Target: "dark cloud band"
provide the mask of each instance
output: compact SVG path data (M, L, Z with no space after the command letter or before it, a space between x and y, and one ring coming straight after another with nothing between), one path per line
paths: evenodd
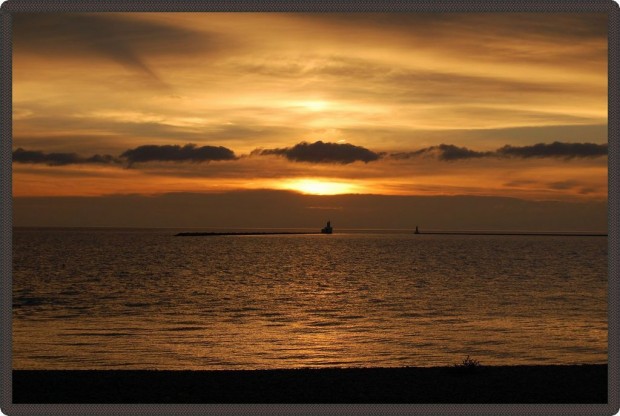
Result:
M28 164L45 164L51 166L60 166L80 164L97 164L106 165L127 163L130 167L134 163L155 161L196 162L204 162L224 160L235 160L236 156L232 150L224 147L206 146L198 147L194 144L188 144L184 146L174 145L146 145L124 151L119 158L109 155L96 154L90 157L84 157L74 153L47 153L40 151L27 150L20 148L13 151L13 162Z
M433 146L415 151L411 152L393 153L390 156L395 159L408 159L423 156L429 156L438 158L440 160L450 161L464 159L468 159L485 157L491 155L491 152L479 152L463 147L459 147L452 145L441 144L437 146Z
M235 160L236 157L233 151L224 147L206 146L198 147L194 144L188 144L183 146L175 145L148 145L140 146L134 149L129 149L119 156L127 161L129 165L140 162L165 161L184 162L182 161L199 162L219 161L228 160Z
M292 147L271 149L257 149L252 152L253 155L279 155L296 162L320 163L349 164L358 161L366 163L377 160L382 156L378 153L373 152L363 147L350 144L342 144L318 141L313 143L301 142Z
M18 148L13 153L13 162L19 163L40 164L45 164L51 166L61 166L77 164L116 164L121 162L118 159L110 155L101 155L97 154L87 158L82 157L74 153L45 153L41 151L31 151Z
M516 147L508 145L497 150L496 154L503 156L527 158L544 157L567 158L583 158L604 156L608 154L608 144L580 143L564 143L556 141L550 144L545 144L541 143L530 146Z
M608 144L580 143L570 143L554 142L550 144L541 143L529 146L515 146L507 145L494 151L477 151L462 147L444 144L429 147L410 152L390 153L389 157L393 159L410 159L420 157L434 157L439 160L450 161L481 158L485 157L516 158L562 158L566 159L579 158L588 158L601 157L607 155L608 151Z
M444 161L455 161L490 157L499 158L552 158L563 159L604 157L608 154L608 144L554 142L549 144L541 143L529 146L516 146L506 145L494 151L477 151L453 145L442 144L408 152L388 153L377 153L363 147L350 144L343 144L318 141L313 143L302 142L292 147L269 149L255 149L251 155L273 155L282 156L291 161L313 163L349 164L359 161L366 163L375 161L385 156L391 159L400 160L429 157ZM203 146L199 147L194 144L181 145L146 145L127 150L118 157L96 154L90 157L83 157L75 153L48 153L20 148L13 151L13 163L45 164L51 166L61 166L77 164L93 164L108 165L126 163L131 167L134 163L159 162L201 162L238 160L238 158L232 150L221 146Z

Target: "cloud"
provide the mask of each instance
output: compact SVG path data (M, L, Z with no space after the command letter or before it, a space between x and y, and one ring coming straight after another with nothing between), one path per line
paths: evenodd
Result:
M419 158L432 158L442 161L453 161L484 158L513 158L518 159L541 158L571 159L576 158L593 158L607 156L608 144L554 142L549 144L541 143L529 146L519 146L506 145L494 151L479 151L448 144L442 144L408 152L397 152L391 153L377 152L347 143L335 143L318 141L313 143L301 142L292 147L268 149L256 149L251 152L251 156L275 155L282 156L288 160L296 162L336 164L346 165L359 161L366 163L384 158L396 160L405 160ZM106 165L126 163L130 166L136 163L155 162L203 162L235 160L239 159L232 150L222 146L203 146L199 147L195 144L181 145L145 145L124 151L119 157L98 154L88 157L81 156L76 153L48 153L20 148L13 151L13 163L46 164L50 166L61 166L75 164L97 164ZM556 186L566 186L563 182Z
M393 159L408 159L420 157L436 157L438 160L449 161L487 157L496 157L500 158L510 157L527 159L536 157L541 158L563 158L570 159L575 158L598 157L607 155L608 144L580 143L570 143L554 142L550 144L539 143L534 145L518 147L509 145L504 146L494 151L477 151L462 147L444 144L429 147L410 152L390 153L389 157Z
M96 154L87 158L82 157L75 153L45 153L41 151L31 151L20 148L13 151L13 162L28 164L45 164L51 166L62 166L76 164L104 164L104 165L120 163L118 159L110 155L104 155Z
M62 166L76 164L101 164L105 165L127 163L130 167L133 163L156 161L177 161L206 162L220 160L232 160L237 159L233 151L224 147L206 146L198 147L194 144L188 144L183 146L175 145L146 145L124 151L118 158L110 155L102 155L98 154L88 157L81 156L76 153L45 153L41 151L33 151L20 148L13 151L13 163L46 164L50 166Z
M559 56L569 56L576 60L581 56L575 56L575 52L586 53L593 41L601 42L607 39L607 16L603 13L557 13L552 15L545 13L495 13L491 15L483 13L326 13L322 14L297 16L300 21L312 19L323 31L341 33L344 39L354 41L367 40L372 36L381 33L383 39L389 39L396 43L417 47L421 42L425 42L440 50L449 51L461 56L467 56L471 59L492 59L496 57L513 61L524 60L538 62L551 62ZM601 51L597 48L597 56L601 55ZM519 37L515 39L515 33L519 33Z
M559 181L548 183L548 187L555 190L564 190L573 189L580 185L577 181L571 180L566 180L564 181Z
M497 150L496 154L500 156L510 157L531 158L564 158L568 159L575 158L598 157L607 155L608 151L608 144L580 143L565 143L556 141L550 144L539 143L534 145L518 147L507 145Z
M345 144L318 141L313 143L303 142L299 143L292 147L269 149L257 149L252 152L252 155L276 155L283 156L289 160L297 162L348 164L358 161L366 163L378 160L382 155L371 151L363 147L346 143Z
M186 52L220 49L219 41L213 35L151 21L114 13L106 14L46 13L18 13L13 16L13 28L14 50L18 52L25 51L52 57L100 58L112 60L126 67L147 75L155 80L160 81L157 75L144 59L145 55L177 54Z
M485 104L497 102L499 97L506 101L505 95L523 98L524 95L535 98L549 94L581 94L585 92L592 92L593 85L576 83L566 84L551 83L531 77L527 79L506 77L502 75L441 72L419 68L410 68L384 63L380 63L373 59L351 58L343 55L324 57L309 54L306 62L291 62L283 53L276 59L233 59L225 63L230 71L241 72L250 76L270 77L279 80L288 80L292 82L298 79L312 78L314 84L320 84L323 91L327 91L334 98L344 100L363 98L392 103L396 102L421 104L429 102L450 104L459 103L469 110L493 111L498 114L533 117L545 117L546 112L530 110L517 112L514 108L508 109L494 109ZM471 103L479 103L477 107ZM362 89L358 82L363 83Z
M175 145L145 145L130 149L121 154L120 157L126 159L129 165L139 162L162 161L170 161L181 162L185 161L198 162L203 162L229 160L235 160L236 157L233 151L224 147L206 146L198 147L194 144L188 144L183 146Z
M392 153L389 157L396 159L408 159L423 156L433 156L440 160L449 161L486 157L493 154L490 152L482 152L471 150L465 147L458 147L454 145L440 144L442 145L428 147L416 151L410 152Z

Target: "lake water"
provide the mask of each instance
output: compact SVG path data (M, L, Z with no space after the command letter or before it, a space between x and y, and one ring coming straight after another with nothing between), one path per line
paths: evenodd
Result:
M535 364L602 363L607 362L607 237L416 235L405 233L338 233L331 235L286 235L198 237L173 237L177 230L15 229L13 238L13 368L18 369L256 369L312 367L379 367L453 365L469 355L484 364Z

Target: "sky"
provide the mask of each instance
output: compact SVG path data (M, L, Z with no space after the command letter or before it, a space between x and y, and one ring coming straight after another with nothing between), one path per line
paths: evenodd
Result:
M16 224L41 225L59 222L38 220L41 206L66 206L67 201L88 201L90 207L129 197L146 201L178 195L169 212L182 211L187 194L208 200L230 194L229 208L257 196L286 194L291 202L300 194L311 200L334 201L352 194L369 196L355 201L362 206L377 197L386 202L375 207L374 217L385 217L395 201L420 201L420 196L448 202L445 209L457 209L465 198L477 197L487 210L489 201L524 201L528 204L558 203L555 213L575 207L588 215L556 226L572 230L576 221L597 228L605 227L607 190L607 14L526 14L285 13L155 13L27 14L13 15L13 189ZM242 215L225 224L278 226L277 217L261 222ZM523 228L529 221L518 215L488 227ZM145 213L149 223L175 224L175 214L165 219ZM108 218L122 218L129 208L115 204ZM388 225L361 217L350 226ZM91 219L80 225L126 223ZM473 216L466 227L487 227ZM352 211L334 208L343 221ZM214 215L220 225L225 217Z

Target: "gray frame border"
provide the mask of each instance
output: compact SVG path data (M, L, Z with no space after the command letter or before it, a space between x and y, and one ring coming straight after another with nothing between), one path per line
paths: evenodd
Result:
M0 12L0 193L0 294L0 333L4 334L0 346L0 404L2 411L9 415L78 415L83 414L104 415L108 414L129 415L156 414L274 414L295 415L342 414L381 415L404 414L447 415L461 414L502 415L524 414L533 415L615 415L620 408L619 351L619 288L620 252L619 239L620 183L619 98L620 84L619 55L620 7L612 0L193 0L9 0L2 4ZM336 12L595 12L609 13L608 107L608 133L609 151L608 174L608 251L609 261L608 294L608 404L559 404L359 404L258 404L173 404L169 405L139 404L89 404L12 404L12 344L11 340L12 328L12 155L12 13L25 12L141 12L147 12Z

